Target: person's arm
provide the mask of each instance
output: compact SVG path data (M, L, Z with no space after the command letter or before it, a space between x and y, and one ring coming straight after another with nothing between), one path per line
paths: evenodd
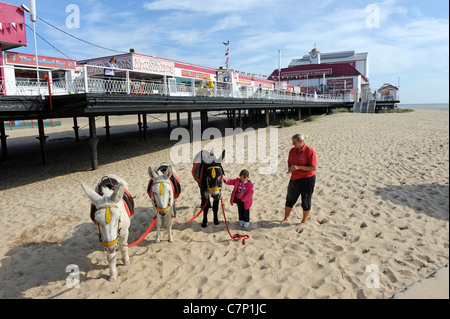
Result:
M230 179L223 177L223 181L228 185L235 185L235 183L236 179Z
M303 166L299 165L292 165L291 168L292 171L300 170L309 172L312 171L316 171L317 169L317 156L315 151L314 150L309 154L308 158L308 162L310 165Z
M317 166L306 166L292 165L290 169L290 172L297 171L295 170L310 171L315 171L317 170Z

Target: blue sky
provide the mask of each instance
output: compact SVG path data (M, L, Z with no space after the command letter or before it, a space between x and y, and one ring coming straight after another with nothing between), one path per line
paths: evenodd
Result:
M449 103L449 4L447 0L403 0L370 1L330 0L317 1L279 0L229 0L225 1L187 0L110 1L96 0L66 1L36 0L38 16L72 34L99 45L121 51L127 51L132 47L139 53L212 67L225 66L225 46L221 43L230 40L231 48L230 68L250 73L270 75L277 67L278 50L282 50L282 67L287 67L292 58L299 58L308 53L316 43L320 52L330 52L350 50L369 53L371 91L379 88L384 83L396 84L400 76L400 97L402 103ZM115 54L75 40L38 21L37 32L67 55L77 60ZM66 12L66 6L76 4L80 10L80 28L68 28L66 20L70 13ZM38 38L38 54L62 57L63 56ZM379 9L379 28L368 27L368 21L375 21L374 11L365 10L370 4ZM28 32L29 47L14 50L29 53L34 52L32 33ZM29 6L29 0L2 0L8 3ZM31 25L27 13L26 22Z

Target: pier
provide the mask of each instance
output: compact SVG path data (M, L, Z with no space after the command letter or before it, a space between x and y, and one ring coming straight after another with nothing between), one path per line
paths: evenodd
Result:
M296 99L255 99L212 97L189 97L150 95L85 93L81 94L59 95L51 97L47 96L43 98L39 96L0 96L0 127L2 154L2 159L7 159L7 136L5 130L5 124L9 121L37 119L40 145L43 165L47 164L46 145L47 136L45 134L43 120L47 119L68 118L73 118L75 139L78 139L78 131L77 118L82 117L89 118L90 144L92 163L92 169L98 169L97 148L98 139L95 118L101 116L105 116L106 130L106 137L109 141L109 116L136 115L138 119L139 131L143 130L143 138L148 140L148 133L147 114L167 114L168 131L173 128L170 123L172 114L177 117L177 126L179 126L181 113L187 114L189 131L192 139L193 119L192 113L200 113L202 131L208 127L209 112L225 111L232 127L242 126L242 117L244 113L254 117L256 121L260 118L264 118L265 125L270 125L270 115L274 116L277 111L287 115L288 111L297 113L298 119L302 119L302 111L310 114L318 111L322 113L328 112L331 108L352 107L353 103L348 103L333 101L312 101Z
M162 82L136 80L132 80L128 69L115 69L116 72L122 72L124 77L109 79L93 74L92 69L103 68L99 66L83 65L82 76L71 80L47 81L47 83L26 82L20 81L12 82L2 81L1 86L14 95L0 95L0 135L3 160L8 157L5 124L9 121L37 119L42 163L47 165L46 143L47 137L45 133L43 121L47 119L73 118L75 139L79 141L77 118L84 117L89 119L90 147L92 162L92 169L97 169L99 165L97 147L98 141L95 117L105 116L106 139L110 140L110 131L109 116L136 115L138 119L139 132L143 131L144 140L148 140L148 129L147 116L153 114L166 114L169 133L172 127L171 115L176 116L179 127L181 114L187 115L189 131L192 139L193 113L200 113L202 131L208 127L208 117L211 112L226 112L230 127L242 126L244 113L253 122L263 118L266 126L270 125L270 119L279 113L286 119L289 113L301 120L302 114L327 113L334 108L352 108L356 105L354 101L347 101L342 97L329 94L323 95L291 92L287 90L258 90L251 92L239 90L233 82L208 81L192 79L190 85L171 82L169 78L164 77ZM388 102L393 107L396 102Z

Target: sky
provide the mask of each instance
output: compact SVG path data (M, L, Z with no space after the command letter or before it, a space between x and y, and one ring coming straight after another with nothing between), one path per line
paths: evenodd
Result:
M66 32L103 47L125 52L132 48L138 53L210 67L225 66L225 42L230 41L230 68L247 73L269 75L278 67L278 50L281 50L281 67L287 67L292 59L299 58L311 51L315 44L322 53L352 50L369 53L369 76L372 92L386 83L400 84L400 103L449 103L449 2L445 0L387 0L378 2L359 0L324 0L320 1L278 0L181 0L149 0L145 1L91 0L36 0L37 15ZM118 53L94 47L72 38L38 20L35 31L66 55L76 60L114 55ZM38 37L38 54L56 57L65 57ZM13 49L17 52L34 53L33 33L27 30L28 47ZM1 0L14 5L29 4L29 0ZM31 26L28 13L25 22Z

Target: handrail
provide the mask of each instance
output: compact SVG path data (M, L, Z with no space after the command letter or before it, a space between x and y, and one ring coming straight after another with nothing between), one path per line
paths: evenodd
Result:
M298 93L279 90L269 90L253 92L250 95L247 90L233 89L232 82L227 82L213 81L214 87L212 88L201 84L206 80L196 79L190 79L190 83L174 83L167 80L163 83L149 80L135 80L130 77L132 70L85 64L77 66L83 69L82 74L70 80L65 78L54 80L50 82L52 95L61 95L81 93L112 93L142 95L192 96L199 97L218 97L248 99L281 100L286 101L329 103L339 103L343 101L342 98L333 97L329 94L321 95L314 95L307 93ZM8 95L20 95L29 96L38 95L38 91L45 95L49 94L47 86L45 82L37 82L36 79L17 79L14 81L0 80L0 95L3 88ZM112 77L104 75L103 69L110 69L121 75ZM12 66L1 66L10 68ZM167 78L172 78L172 76L167 76ZM20 67L21 70L26 67Z

